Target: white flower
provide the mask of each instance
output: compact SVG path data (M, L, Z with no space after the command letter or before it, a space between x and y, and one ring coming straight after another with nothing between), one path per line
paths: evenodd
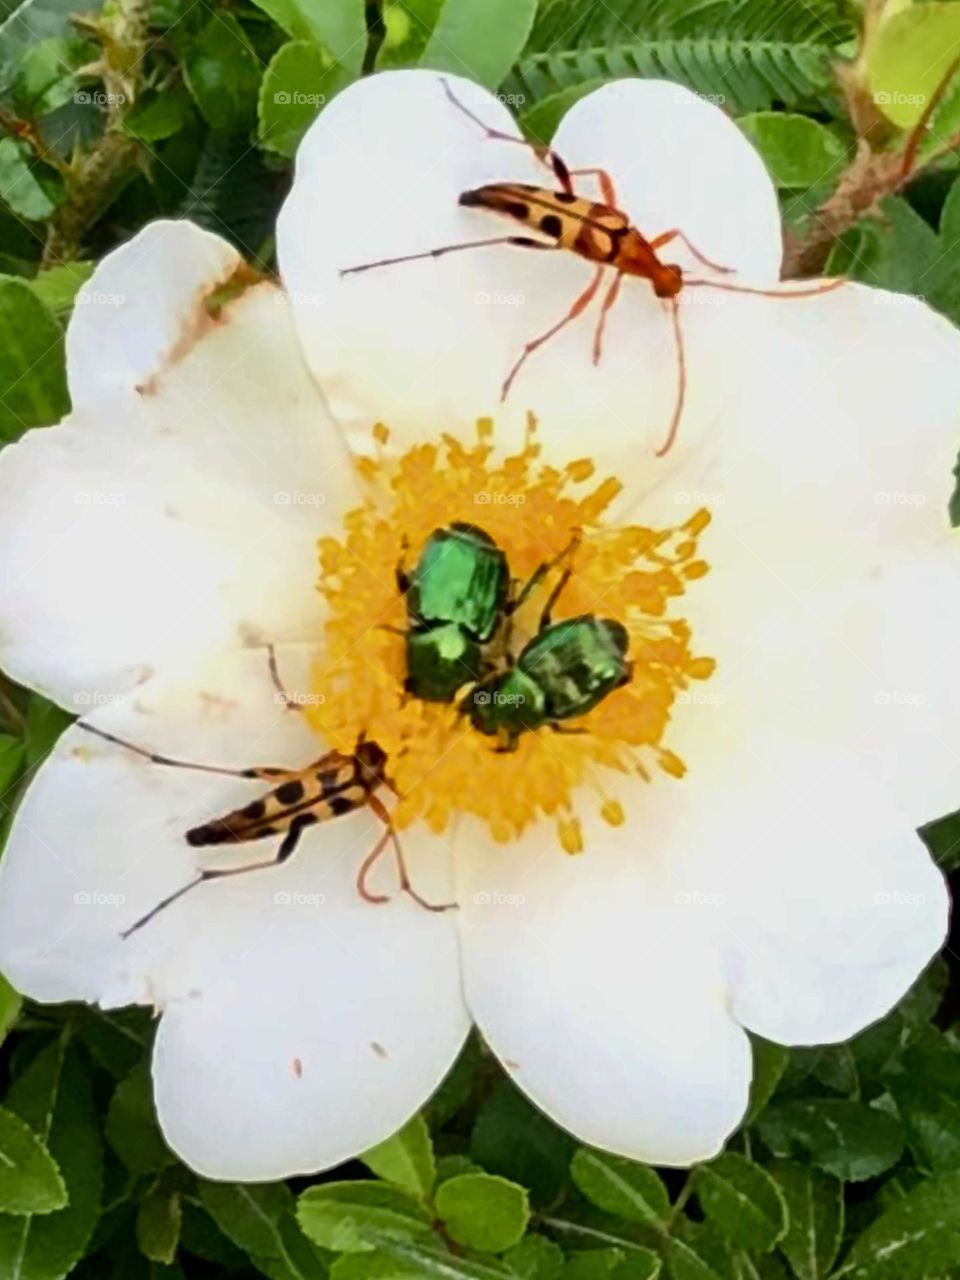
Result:
M683 305L690 387L677 448L655 459L677 387L670 324L644 281L627 281L594 369L586 317L530 359L502 411L498 389L520 346L566 310L590 269L569 255L492 248L341 279L347 266L500 232L502 224L456 204L459 192L498 179L545 181L525 148L478 137L429 73L377 76L339 95L306 138L278 241L290 305L261 283L211 315L203 303L240 265L222 242L185 224L157 224L103 262L88 288L126 303L77 309L68 340L73 417L0 455L0 659L8 672L110 733L170 756L231 766L304 764L324 749L304 718L282 707L263 649L272 642L288 689L312 690L325 610L315 586L317 536L341 537L343 514L361 500L339 427L359 449L380 417L401 449L496 412L497 443L514 447L528 408L538 413L545 462L590 456L625 483L620 512L645 525L680 525L701 506L714 513L701 547L713 570L674 604L718 673L675 701L667 741L687 764L686 777L620 783L624 825L583 816L584 854L565 857L548 822L504 847L473 817L434 837L420 824L402 832L417 891L461 909L434 915L403 896L376 908L357 897L356 869L382 828L367 810L313 827L284 866L202 886L124 941L119 933L208 864L183 839L186 829L256 797L259 783L159 766L72 728L40 771L18 812L0 874L0 968L36 999L152 1003L162 1010L154 1067L160 1121L172 1146L208 1177L263 1179L330 1166L388 1136L427 1098L456 1055L472 1017L521 1089L583 1141L657 1163L684 1164L712 1155L743 1116L750 1076L748 1030L793 1045L842 1040L892 1007L944 940L948 898L915 828L956 806L958 735L953 674L960 554L945 514L960 434L960 338L923 304L876 305L888 296L855 285L801 301L725 295L722 307ZM774 194L752 150L720 112L670 86L624 81L583 99L562 124L556 147L574 167L605 166L632 221L649 233L680 227L703 252L761 286L776 281L780 237ZM491 125L512 129L502 107L477 88L452 80L454 91ZM236 862L272 854L266 844L240 847ZM78 492L121 495L123 502L76 501ZM449 518L505 519L493 506ZM302 365L291 315L322 394Z

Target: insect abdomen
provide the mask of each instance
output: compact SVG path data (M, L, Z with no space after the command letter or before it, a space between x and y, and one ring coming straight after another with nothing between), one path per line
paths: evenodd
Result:
M245 842L285 833L295 820L301 825L323 821L363 807L369 799L371 786L360 778L356 763L352 759L337 767L311 768L291 775L266 794L244 806L187 831L186 840L193 847Z

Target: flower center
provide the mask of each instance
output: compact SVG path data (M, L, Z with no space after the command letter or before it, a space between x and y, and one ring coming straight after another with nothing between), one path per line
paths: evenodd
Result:
M670 613L672 603L709 568L697 554L697 539L711 518L701 509L681 526L663 529L605 524L603 515L622 487L612 477L596 483L593 461L578 458L561 469L542 462L532 419L524 449L497 461L490 421L480 420L472 448L447 436L394 458L384 452L388 429L376 427L377 456L356 461L369 493L364 503L346 516L344 537L320 539L320 589L329 603L325 655L313 675L319 708L310 713L315 725L337 749L352 751L360 738L376 741L388 755L387 773L399 799L392 818L399 829L421 819L439 834L459 812L485 820L497 842L508 843L544 815L556 821L561 846L571 854L584 846L573 797L579 791L598 797L601 816L614 827L624 820L622 805L607 794L608 770L649 780L652 766L678 778L686 772L682 760L663 743L675 697L690 681L709 678L714 660L693 655L689 624ZM410 565L436 532L458 524L475 527L504 552L520 607L502 622L487 651L493 670L523 672L525 647L538 635L545 603L565 575L552 618L593 620L628 640L626 675L585 714L563 724L545 722L503 741L481 729L469 710L470 690L446 701L428 701L407 690L410 602L396 582L397 565ZM472 697L482 703L517 682L476 684Z

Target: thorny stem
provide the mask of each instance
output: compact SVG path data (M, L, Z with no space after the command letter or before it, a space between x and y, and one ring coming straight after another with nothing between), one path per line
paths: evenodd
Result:
M149 0L113 0L98 17L74 19L78 25L85 27L101 45L101 58L87 70L102 77L106 98L106 122L103 136L91 152L77 160L68 170L68 198L56 212L49 228L44 253L44 264L50 266L77 257L85 233L109 206L131 175L140 155L140 143L124 129L124 117L136 99L144 62L150 5Z

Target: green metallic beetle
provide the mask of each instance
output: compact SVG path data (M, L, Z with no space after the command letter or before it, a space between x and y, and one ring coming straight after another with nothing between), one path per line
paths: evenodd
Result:
M468 523L453 523L430 534L413 571L408 576L401 565L397 570L397 586L406 599L409 627L406 633L407 692L426 701L451 701L461 688L484 677L489 671L482 648L491 641L506 608L510 584L507 557L486 532Z
M513 751L522 733L547 726L562 732L562 722L583 716L632 677L632 665L628 658L629 636L621 622L588 614L552 623L552 609L573 572L568 565L542 611L539 629L508 670L487 676L461 701L460 708L480 733L501 738L504 750Z

